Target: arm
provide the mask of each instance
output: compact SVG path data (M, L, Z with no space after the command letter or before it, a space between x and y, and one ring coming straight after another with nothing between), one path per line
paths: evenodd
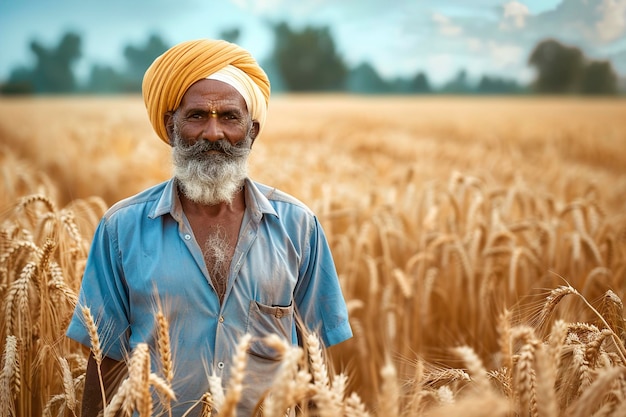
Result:
M331 251L323 230L316 217L312 224L307 238L308 240L307 251L303 259L300 271L299 281L294 292L296 306L305 327L310 331L314 331L320 336L325 347L329 347L352 337L352 332L349 322L346 303L343 296Z
M99 412L103 409L102 404L102 393L98 371L98 366L92 354L90 354L87 365L85 383L82 400L81 417L97 417ZM104 389L107 401L110 402L123 378L126 374L125 362L115 360L108 357L104 356L101 363L101 369Z

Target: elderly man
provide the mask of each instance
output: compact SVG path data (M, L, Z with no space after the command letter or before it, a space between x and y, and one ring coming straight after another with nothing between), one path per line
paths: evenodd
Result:
M274 188L254 182L247 176L247 159L253 143L259 137L265 122L270 91L269 79L249 53L237 45L219 40L197 40L178 44L156 59L147 71L143 83L143 96L150 120L158 136L173 148L173 178L114 205L107 211L96 230L82 282L78 305L67 332L68 337L90 347L89 333L81 313L81 306L89 307L98 324L104 358L101 367L107 391L119 381L119 373L111 371L141 342L149 343L156 366L156 311L159 304L169 320L175 371L173 386L177 399L172 405L172 415L199 415L201 407L196 404L209 389L209 375L219 376L226 388L231 372L231 361L238 342L246 333L252 336L245 375L243 396L237 410L239 416L250 415L268 388L280 363L273 350L263 342L265 337L273 333L294 344L300 343L296 323L301 321L308 330L317 332L327 347L352 337L346 308L328 243L316 216L300 201ZM96 415L102 408L98 371L92 354L87 368L82 417Z

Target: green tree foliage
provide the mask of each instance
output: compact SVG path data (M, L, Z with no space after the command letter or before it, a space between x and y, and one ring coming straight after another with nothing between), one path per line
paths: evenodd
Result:
M123 53L126 62L122 72L108 65L94 64L85 88L86 91L94 93L134 93L141 92L141 88L144 74L155 58L162 54L169 46L164 42L160 36L152 34L143 45L128 45L124 48Z
M156 58L166 51L169 47L160 36L154 34L149 37L146 43L142 46L129 45L124 48L124 56L126 60L126 71L124 75L125 81L123 90L130 92L140 91L144 73Z
M94 64L91 69L91 71L86 88L87 92L108 94L109 93L118 93L124 91L126 81L123 75L110 66L106 65Z
M421 94L432 92L427 76L423 73L419 72L412 77L406 78L401 77L389 80L383 79L371 64L365 62L350 70L347 76L346 86L348 91L357 93L372 94Z
M532 52L529 58L529 64L535 67L538 73L534 85L535 90L542 93L562 93L575 92L579 84L584 65L584 56L578 48L566 46L553 39L549 39L539 43Z
M241 35L241 32L239 28L230 28L232 29L227 29L220 32L219 38L232 43L237 43Z
M529 58L529 64L537 69L537 76L533 84L534 90L540 93L559 94L575 93L594 94L617 94L617 78L611 64L607 61L596 61L587 59L581 50L575 47L564 45L552 38L539 43L532 52Z
M471 93L473 89L469 81L467 72L465 69L461 69L453 79L449 81L443 86L442 91L443 93L452 94L466 94Z
M390 87L386 81L382 79L375 69L368 63L362 63L348 73L346 85L348 91L361 93L372 94L386 93L390 91Z
M336 49L335 44L328 27L315 28L307 27L300 31L293 30L285 23L280 23L273 26L275 38L275 46L272 57L288 90L295 91L316 91L343 90L345 86L345 80L347 73L346 65Z
M380 76L372 64L365 62L349 70L338 50L328 27L306 27L301 30L294 30L285 23L271 25L275 36L274 50L262 64L272 83L272 91L346 91L369 94L423 94L434 93L457 94L522 94L531 91L515 81L488 75L484 75L475 82L470 82L467 72L462 70L440 88L432 87L426 74L417 71L413 76L386 79ZM81 39L78 34L70 32L64 35L56 46L46 47L35 40L28 45L35 58L32 67L18 67L12 70L7 81L0 85L0 94L43 94L87 92L92 93L140 93L144 72L153 61L169 47L158 34L152 34L143 45L128 44L123 50L124 64L121 69L105 64L93 63L88 78L79 84L73 69L81 55ZM589 60L579 48L564 45L551 38L537 44L527 62L538 71L531 89L538 93L561 94L609 95L618 93L619 79L610 61ZM237 43L241 35L240 29L232 28L221 31L218 38Z
M618 89L618 83L617 76L610 62L606 61L592 61L586 66L582 76L580 89L582 94L599 94L608 95L615 94Z
M409 91L415 93L431 93L432 91L428 77L423 72L419 72L410 80Z
M80 48L81 42L80 36L74 32L65 34L56 48L47 49L38 42L35 41L31 43L31 49L36 55L37 63L34 69L34 74L35 91L47 93L62 93L75 91L77 86L75 76L72 68L76 61L80 58L81 54Z
M495 76L483 75L477 85L476 92L482 94L518 94L524 92L524 88L514 81Z
M34 53L36 60L33 69L19 68L12 72L7 83L2 87L2 92L7 93L50 93L54 94L72 92L77 91L77 82L72 68L81 55L81 40L78 34L71 32L64 35L56 47L47 48L37 41L31 41L30 50Z
M21 67L17 67L11 71L8 81L0 86L0 92L3 94L13 95L22 94L31 94L35 93L34 88L33 76L32 69Z

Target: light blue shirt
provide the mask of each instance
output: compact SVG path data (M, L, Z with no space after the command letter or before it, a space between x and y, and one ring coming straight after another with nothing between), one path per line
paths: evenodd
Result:
M352 337L345 303L330 250L322 228L316 217L303 203L276 189L247 180L245 184L245 211L231 265L224 301L220 303L205 264L201 249L182 210L175 181L169 180L116 204L106 212L94 235L81 286L78 306L87 305L96 319L105 355L116 360L123 360L138 343L145 342L151 347L153 368L158 374L160 364L156 350L156 313L159 303L170 323L170 333L175 367L174 390L178 399L173 415L179 415L190 408L208 389L208 375L214 374L222 377L223 385L227 386L232 358L240 338L247 333L253 337L248 357L243 398L237 415L250 415L259 399L272 383L272 378L280 363L274 351L262 342L262 337L275 333L297 345L296 312L308 329L317 332L327 347ZM90 340L78 307L66 332L69 337L90 347Z

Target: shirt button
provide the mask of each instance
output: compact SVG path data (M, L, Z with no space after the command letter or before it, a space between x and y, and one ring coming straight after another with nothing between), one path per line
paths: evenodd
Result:
M189 240L191 239L191 235L189 234L185 234L184 237L185 240Z
M222 316L219 317L219 322L222 323L224 322L224 317Z
M218 366L219 369L223 369L224 367L224 363L222 362L218 362L217 366Z

